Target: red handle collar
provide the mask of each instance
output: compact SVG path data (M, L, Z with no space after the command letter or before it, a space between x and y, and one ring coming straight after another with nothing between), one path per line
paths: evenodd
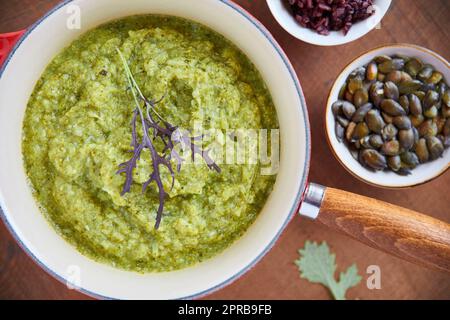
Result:
M0 67L2 66L8 55L16 43L24 33L26 31L24 30L20 30L20 31L8 33L0 34Z

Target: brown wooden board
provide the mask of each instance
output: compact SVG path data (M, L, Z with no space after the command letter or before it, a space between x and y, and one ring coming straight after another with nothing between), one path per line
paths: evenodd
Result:
M324 113L327 94L340 70L351 60L365 51L380 45L391 43L410 43L427 47L450 60L450 0L393 0L391 7L381 24L381 28L374 30L361 39L346 45L335 47L322 47L306 44L292 37L279 26L272 16L264 0L236 0L239 4L249 11L269 29L284 49L295 67L305 93L310 115L313 143L310 181L380 199L450 222L450 172L431 182L411 189L393 191L370 186L355 179L335 160L326 142L324 126ZM250 271L229 286L210 295L205 299L329 299L330 295L322 286L313 284L300 278L296 267L293 262L298 256L297 249L303 246L306 240L327 241L336 254L339 267L344 268L355 262L363 276L362 283L348 292L348 299L450 299L450 279L449 275L414 265L366 246L337 233L318 223L296 217L289 225L273 249ZM36 265L20 248L11 236L4 225L0 223L0 299L87 299L83 294L68 289ZM9 32L28 27L59 1L55 0L0 0L0 32ZM366 286L366 268L370 265L378 265L381 269L381 290L369 290Z

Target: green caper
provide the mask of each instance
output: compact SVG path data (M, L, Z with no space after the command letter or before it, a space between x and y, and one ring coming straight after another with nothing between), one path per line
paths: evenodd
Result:
M383 100L384 96L384 86L382 82L381 82L378 81L371 85L371 86L369 90L369 96L374 106L379 107L382 100Z
M400 82L406 81L410 81L414 79L407 73L408 72L400 71L400 72Z
M441 72L435 71L434 71L429 78L425 80L426 83L433 84L435 85L439 83L443 78L443 74Z
M347 101L344 101L342 104L342 108L341 106L342 111L346 118L350 120L355 112L356 111L356 107L351 103Z
M417 96L418 97L420 101L424 101L423 100L426 94L424 91L419 90L413 93L413 94Z
M359 141L360 146L366 149L370 149L373 148L371 144L370 143L370 136L366 136L362 138Z
M383 112L382 111L382 116L385 122L385 123L389 124L393 123L393 118L395 118L391 116Z
M395 140L389 140L391 141L386 141L381 148L381 153L387 156L393 156L398 155L400 150L400 146L399 141Z
M412 114L417 116L418 115L422 114L422 105L420 100L415 94L411 94L408 96L409 100L409 109Z
M406 116L397 116L393 118L393 124L399 129L410 129L412 125L409 117L405 115Z
M392 59L390 60L389 60L379 64L378 66L378 70L381 72L386 74L392 71L396 70L400 70L404 67L405 63L403 59Z
M417 155L415 153L411 152L405 152L400 155L401 160L409 169L413 169L419 165L419 159Z
M393 58L396 58L401 59L406 63L411 59L410 57L399 53L398 53L394 55L393 54Z
M417 129L418 128L412 127L411 130L413 131L414 137L414 143L415 145L418 141L420 137L419 133Z
M400 104L408 115L409 111L410 113L409 106L409 99L407 95L402 95L401 97L400 95L399 102Z
M337 138L340 143L341 141L342 143L345 132L345 128L337 121L336 120L335 127L335 133Z
M425 117L430 118L435 118L438 114L438 110L436 106L432 106L432 107L426 110L425 111L424 113Z
M411 76L407 73L403 71L400 71L396 70L388 73L385 78L384 81L390 81L395 83L398 84L404 81L411 81L413 80Z
M359 107L367 103L369 99L368 94L368 92L363 88L361 89L356 90L353 96L353 102L356 107Z
M356 126L352 136L353 140L357 140L366 137L369 133L369 129L366 123L365 122L361 122L356 125Z
M429 154L426 141L425 138L421 138L416 144L414 150L420 162L420 163L424 163L428 161L429 159Z
M436 136L438 131L437 125L430 119L428 119L421 124L418 129L420 137Z
M386 113L389 115L393 116L406 115L406 113L402 106L394 100L390 99L386 99L381 102L381 109Z
M366 79L372 81L372 80L376 80L378 75L378 67L376 62L370 62L366 69Z
M363 83L363 89L367 92L369 91L371 86L377 81L373 80L364 80Z
M358 90L363 88L363 80L358 78L353 78L355 79L350 79L347 86L347 90L352 94L353 94Z
M421 81L417 80L412 80L408 81L403 81L398 85L398 89L401 95L402 94L409 94L413 93L421 88L423 84Z
M398 171L401 167L401 161L400 156L389 156L391 157L387 157L387 163L390 169L394 171L394 172Z
M432 66L428 65L425 65L420 71L417 75L417 78L420 80L424 81L431 77L432 74L434 70Z
M366 68L364 67L359 67L357 68L351 72L348 78L348 79L353 80L351 79L356 79L361 80L361 81L365 79L366 72Z
M439 84L437 86L437 90L441 98L443 98L443 96L448 89L448 87L445 81L441 80Z
M413 129L409 129L407 130L400 130L398 134L400 147L404 150L410 150L413 146L415 141Z
M352 122L350 122L346 128L345 136L347 140L347 141L351 141L356 127L356 123Z
M423 101L423 107L426 109L430 108L436 104L439 100L439 94L435 91L429 90L426 94L426 95Z
M423 115L421 114L417 115L409 115L409 117L413 126L416 128L417 128L423 123L425 119Z
M367 166L375 170L383 170L387 167L386 158L381 154L377 151L373 149L364 149L364 150L360 152L361 162Z
M353 122L358 123L364 120L364 118L369 111L373 108L373 105L371 103L367 103L357 109L353 115L352 120Z
M365 117L365 122L366 122L369 129L373 132L377 133L381 133L381 131L385 125L384 121L380 114L380 112L376 109L370 109L372 110L368 111Z
M411 58L406 64L405 67L405 71L410 75L415 78L420 71L423 67L423 63L419 60L415 58Z
M335 117L341 114L342 112L342 107L343 101L339 100L333 103L331 109L332 107L332 112Z
M381 147L383 144L383 140L381 136L377 134L372 134L371 136L370 134L369 142L372 147L377 149Z
M440 139L436 137L432 136L428 136L426 137L427 147L430 155L430 159L434 160L438 158L442 155L444 150L444 146Z
M346 118L342 116L336 116L336 119L337 121L342 127L347 128L348 124L349 126L349 122Z
M395 83L394 83L390 81L386 81L384 85L384 94L386 98L395 100L399 100L399 90Z
M398 132L397 128L392 124L388 124L381 130L381 134L384 140L387 141L391 140L395 138Z

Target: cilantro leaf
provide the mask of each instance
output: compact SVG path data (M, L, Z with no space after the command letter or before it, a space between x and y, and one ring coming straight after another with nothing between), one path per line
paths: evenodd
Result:
M358 272L357 266L354 264L348 268L345 272L341 272L339 276L339 283L335 280L334 275L336 270L335 255L331 253L326 242L322 242L320 245L314 242L306 241L304 248L299 250L300 258L294 262L299 268L301 278L307 279L309 282L321 284L328 288L333 296L337 300L345 300L345 294L348 289L357 285L362 279Z

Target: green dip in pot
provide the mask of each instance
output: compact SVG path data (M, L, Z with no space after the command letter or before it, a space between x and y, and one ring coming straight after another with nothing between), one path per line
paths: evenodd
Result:
M193 128L196 121L201 121L206 128L226 129L243 128L278 128L276 113L269 93L257 70L242 52L219 34L197 23L174 17L147 15L127 18L108 23L86 33L55 57L38 81L28 104L23 125L23 153L26 170L39 206L56 230L82 253L94 259L120 268L140 272L157 272L174 270L189 266L216 255L241 236L255 219L262 208L275 182L275 176L261 176L260 164L220 164L221 173L210 170L205 163L185 165L176 175L173 189L167 188L169 195L165 203L164 215L159 230L154 228L159 199L156 187L152 183L146 193L142 194L142 184L148 179L150 158L147 152L138 163L131 192L121 196L125 176L116 174L119 164L129 159L131 135L130 123L134 107L121 60L116 48L122 52L145 96L156 99L167 94L157 106L158 113L170 122L183 128ZM170 175L166 172L163 179L170 186Z

